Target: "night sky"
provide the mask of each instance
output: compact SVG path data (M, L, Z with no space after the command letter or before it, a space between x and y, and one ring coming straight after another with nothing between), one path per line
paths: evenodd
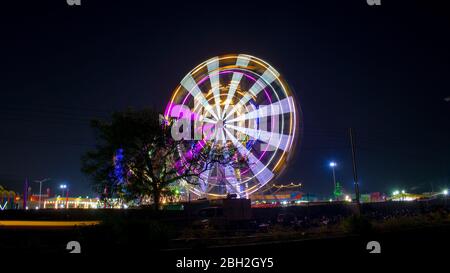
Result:
M133 108L154 107L163 111L172 91L187 72L210 57L231 53L245 53L264 59L282 73L296 94L303 112L303 133L294 158L278 183L303 182L305 191L328 195L332 190L332 174L328 163L334 159L338 164L336 175L346 189L352 188L351 155L347 128L352 126L356 130L358 170L362 192L380 191L388 193L395 189L420 192L441 189L450 185L450 103L444 100L450 93L450 11L447 7L426 1L382 1L382 6L368 6L366 0L269 2L255 1L186 1L182 4L174 1L117 1L81 0L82 6L68 6L65 0L29 1L2 2L0 10L1 57L0 74L0 148L0 184L22 192L24 179L34 180L48 177L53 180L43 186L56 190L56 186L64 182L68 184L73 195L92 195L89 180L80 171L80 156L94 145L94 137L88 121L93 118L107 118L112 111Z

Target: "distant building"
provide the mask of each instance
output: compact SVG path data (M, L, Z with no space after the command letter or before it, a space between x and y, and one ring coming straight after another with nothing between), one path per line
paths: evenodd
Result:
M301 204L299 203L315 202L319 201L318 197L313 194L306 194L302 192L298 191L285 191L269 194L254 194L251 196L252 206L255 207L266 207L284 205Z
M360 202L363 203L379 202L383 202L387 200L385 195L379 192L373 192L369 193L361 193L360 196ZM355 194L353 193L351 194L350 195L352 200L355 200Z
M370 193L370 202L382 202L386 200L386 196L385 196L379 192L374 192Z
M100 207L99 203L99 199L97 198L85 198L77 197L79 198L71 197L55 197L53 198L48 198L48 199L44 201L44 205L43 208L46 209L62 209L66 208L73 209L91 209Z
M29 196L28 201L31 202L39 202L39 197L41 197L41 202L45 202L49 197L49 195L47 194L41 194L43 195L35 194L31 194L33 195Z

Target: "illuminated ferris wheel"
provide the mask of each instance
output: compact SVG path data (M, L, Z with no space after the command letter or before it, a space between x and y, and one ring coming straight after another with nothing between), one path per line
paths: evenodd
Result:
M165 112L165 119L183 119L188 122L186 127L193 128L193 132L186 135L182 145L178 149L181 158L199 147L209 146L213 157L215 151L232 148L238 154L225 164L215 163L197 177L192 177L190 183L183 183L191 192L199 197L222 197L228 194L235 194L240 197L247 197L262 187L268 185L275 177L281 173L293 153L299 132L300 112L293 95L286 82L277 70L266 62L250 55L242 54L238 55L225 55L212 58L200 64L187 74L175 90Z

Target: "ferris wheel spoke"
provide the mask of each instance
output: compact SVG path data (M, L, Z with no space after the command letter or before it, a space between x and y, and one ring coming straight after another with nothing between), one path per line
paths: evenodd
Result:
M224 107L222 115L223 120L224 119L229 106L243 76L243 73L239 72L233 72L232 80L231 81ZM250 57L251 56L243 54L239 54L236 60L236 66L240 68L247 68L248 65L250 61Z
M241 115L233 119L227 120L228 123L259 118L271 116L282 115L282 114L294 112L294 102L292 97L288 97L286 98L268 105L260 105L258 109L249 112L243 115Z
M220 85L219 72L218 67L219 69L219 59L220 58L216 57L211 59L207 62L207 67L213 93L215 105L216 107L217 117L221 117L220 96L220 91L219 87Z
M225 131L227 135L232 142L238 150L240 154L247 157L248 159L248 165L260 184L262 186L269 182L274 176L274 173L271 171L257 158L245 147L225 128Z
M206 117L203 117L201 120L202 122L215 124L218 122L216 121Z
M277 149L280 149L284 151L288 148L291 138L289 135L282 134L274 132L270 132L268 131L242 127L229 124L227 127L236 130L245 134L253 138L261 141L264 142Z
M252 94L248 92L246 92L242 98L240 100L227 114L224 119L226 120L227 119L238 110L243 108L244 105L251 99L252 99Z
M233 74L231 82L228 90L227 97L225 101L225 103L223 111L222 118L224 118L232 99L243 76L243 73L237 72L233 72Z
M221 129L220 132L220 139L224 144L226 141L226 139L224 129Z
M181 85L193 96L194 100L198 101L203 107L206 111L208 111L211 115L217 119L218 119L218 117L214 111L213 112L212 107L207 100L198 86L198 85L190 73L181 81Z
M224 141L223 134L223 129L221 128L215 128L213 136L214 140L214 145L216 145L219 141L222 142Z
M279 74L273 67L269 66L266 70L261 76L252 86L245 94L232 110L226 115L225 120L229 117L242 107L254 96L256 97L261 91L279 77Z
M239 54L236 60L236 66L239 67L246 68L251 59L251 56L244 54Z

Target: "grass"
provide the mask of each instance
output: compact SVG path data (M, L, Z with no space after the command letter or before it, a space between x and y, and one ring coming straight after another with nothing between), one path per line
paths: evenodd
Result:
M296 229L292 227L275 224L269 227L268 231L264 233L252 233L251 235L240 232L230 233L225 233L216 229L198 229L186 228L182 231L181 236L170 242L170 246L175 248L179 246L186 247L194 247L215 246L277 241L284 241L333 237L338 236L342 236L359 235L364 236L369 234L390 232L419 229L423 227L429 227L445 225L450 225L450 214L440 211L414 216L401 216L379 221L371 220L365 216L353 215L343 219L340 223L333 225L326 225L305 229Z

